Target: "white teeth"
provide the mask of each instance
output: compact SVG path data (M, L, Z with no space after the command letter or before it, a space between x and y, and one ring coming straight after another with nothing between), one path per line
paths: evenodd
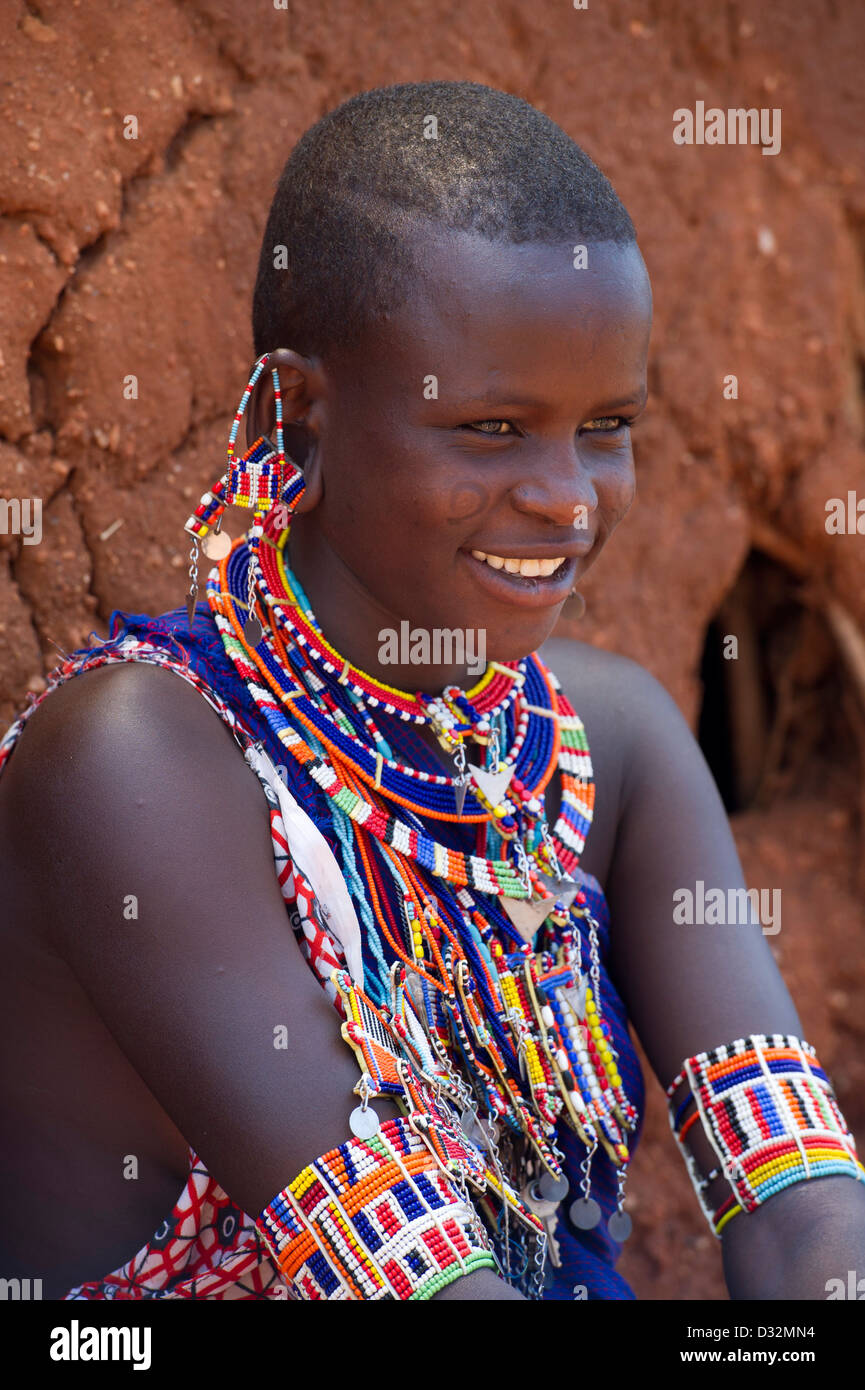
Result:
M505 558L494 555L489 555L479 550L472 550L473 557L486 563L496 570L504 569L507 573L518 574L525 577L548 577L553 574L564 561L564 557L559 557L548 559L525 559Z

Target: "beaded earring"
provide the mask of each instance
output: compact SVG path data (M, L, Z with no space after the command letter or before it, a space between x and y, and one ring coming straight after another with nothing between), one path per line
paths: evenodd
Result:
M253 530L261 531L264 517L277 503L282 510L281 528L285 526L305 487L302 471L285 455L283 425L282 396L278 368L271 367L274 389L276 421L276 449L267 437L261 435L240 458L236 458L235 445L240 424L254 389L272 354L265 353L256 362L233 419L227 449L227 468L221 479L201 497L199 504L183 527L192 537L189 572L190 584L187 596L187 613L191 625L198 594L198 568L199 546L208 559L219 562L231 551L232 538L220 528L226 507L236 505L253 510ZM261 640L261 630L253 608L254 578L252 562L250 562L247 585L248 639L255 644Z

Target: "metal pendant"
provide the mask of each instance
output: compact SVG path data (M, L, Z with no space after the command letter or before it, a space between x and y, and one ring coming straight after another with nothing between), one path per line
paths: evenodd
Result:
M418 974L409 971L406 978L405 991L420 1017L425 1017L426 1007L423 990L423 982Z
M460 1119L460 1125L463 1133L467 1136L471 1136L477 1124L478 1115L476 1109L468 1108L462 1112Z
M243 635L245 640L250 646L257 647L262 640L263 636L263 629L261 624L256 616L252 615L246 621L243 628Z
M492 807L499 806L504 797L515 771L515 766L509 765L499 772L495 772L471 766L469 770L471 777Z
M197 591L194 593L188 593L186 601L187 613L189 626L192 626L194 618L197 599Z
M537 932L554 906L554 898L525 900L502 897L501 901L516 930L525 942L531 944Z
M548 1201L559 1203L564 1200L570 1189L569 1182L564 1176L557 1178L550 1173L545 1171L539 1178L538 1185L542 1197Z
M464 1111L460 1118L460 1127L466 1139L480 1149L486 1149L489 1145L489 1137L482 1126L483 1122L479 1118L477 1110L469 1108Z
M503 906L520 935L527 943L531 943L538 930L559 901L568 909L580 890L580 885L572 879L564 878L557 880L546 874L540 874L539 878L542 885L550 892L551 896L546 898L534 897L530 900L502 898Z
M569 1216L573 1225L579 1229L588 1230L595 1228L601 1220L601 1208L595 1199L581 1197L574 1201L569 1210Z
M370 1106L364 1107L359 1105L351 1113L349 1121L351 1132L359 1139L369 1139L379 1132L380 1126L379 1118L377 1112Z
M607 1226L610 1236L619 1243L624 1243L630 1235L632 1230L632 1221L630 1215L623 1211L616 1211L610 1216Z
M205 555L210 559L217 562L229 554L232 544L232 539L228 533L220 530L211 532L201 543L201 547Z
M455 789L456 812L457 816L462 816L466 796L469 783L469 778L463 780L455 783L454 791Z
M561 901L565 908L569 908L580 891L580 884L568 876L557 879L545 873L540 873L541 882L553 896L556 901Z

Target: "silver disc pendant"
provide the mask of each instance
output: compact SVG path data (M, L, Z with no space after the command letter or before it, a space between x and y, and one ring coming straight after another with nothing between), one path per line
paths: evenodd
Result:
M245 641L251 646L255 647L262 641L263 635L263 628L257 617L251 616L246 621L243 628L243 633Z
M579 1198L572 1203L569 1212L570 1221L579 1229L588 1230L595 1228L599 1224L601 1217L601 1208L594 1198Z
M426 1009L423 990L423 982L418 974L410 973L407 977L405 986L405 990L419 1014L424 1014Z
M231 538L227 532L221 531L217 532L213 531L201 543L201 547L205 555L213 561L220 561L229 554L232 544Z
M538 1184L541 1195L545 1200L558 1203L564 1200L570 1189L568 1181L564 1176L557 1178L545 1171L540 1178Z
M622 1243L628 1239L632 1230L632 1221L630 1215L623 1211L616 1211L611 1216L608 1222L608 1230L611 1237L618 1243Z
M361 1106L357 1106L351 1113L349 1121L351 1131L358 1139L369 1139L378 1133L380 1126L379 1117L373 1108L369 1106L365 1109Z
M472 1109L467 1109L462 1112L460 1120L460 1126L463 1134L472 1138L477 1127L478 1118L477 1111Z

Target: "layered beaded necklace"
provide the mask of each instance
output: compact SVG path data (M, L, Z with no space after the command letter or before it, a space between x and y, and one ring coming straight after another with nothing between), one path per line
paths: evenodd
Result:
M353 666L328 644L286 555L289 527L285 507L263 514L211 572L206 591L224 647L274 736L328 799L345 879L364 931L364 991L383 1009L393 997L393 961L402 963L404 985L423 1028L429 1065L447 1079L465 1134L479 1145L547 1227L551 1261L559 1263L553 1227L556 1210L569 1191L555 1130L562 1116L586 1147L579 1196L569 1207L573 1223L590 1230L602 1214L590 1193L592 1157L600 1144L620 1173L618 1209L607 1224L614 1239L625 1239L631 1222L622 1209L628 1131L635 1129L638 1114L625 1093L601 999L598 928L573 875L592 819L594 787L585 730L554 677L536 654L513 663L492 663L471 691L447 686L438 697L395 690ZM428 749L400 759L394 747L400 725L426 725L454 760L453 776L416 765L433 759ZM558 769L562 804L552 829L545 818L543 792ZM508 1268L519 1240L505 1217L502 1241ZM467 745L483 750L484 766L468 763ZM584 960L580 920L588 927L588 961ZM465 849L466 833L473 834L474 850Z

